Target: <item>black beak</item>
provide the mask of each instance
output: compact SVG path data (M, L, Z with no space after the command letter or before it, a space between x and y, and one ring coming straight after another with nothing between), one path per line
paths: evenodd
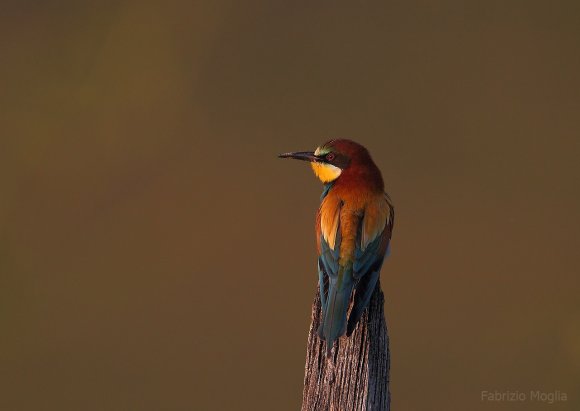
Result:
M295 159L312 162L316 162L320 159L316 156L315 156L313 152L290 152L288 153L284 153L279 155L278 157L281 158L288 158Z

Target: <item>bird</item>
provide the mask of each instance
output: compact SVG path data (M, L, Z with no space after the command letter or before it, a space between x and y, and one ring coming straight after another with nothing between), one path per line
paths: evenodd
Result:
M346 139L333 139L318 147L314 151L288 152L278 157L308 161L314 173L323 184L321 203L316 216L316 240L318 255L318 271L319 289L322 312L318 335L326 344L326 355L330 357L335 341L345 334L350 337L368 305L379 279L379 274L385 258L389 253L394 223L394 208L390 198L386 192L382 175L367 149L359 143ZM352 308L347 322L347 312L352 300Z

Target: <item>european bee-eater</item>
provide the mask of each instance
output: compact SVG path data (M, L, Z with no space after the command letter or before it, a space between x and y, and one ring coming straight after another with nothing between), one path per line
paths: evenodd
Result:
M368 305L378 280L379 274L385 255L388 251L394 222L394 209L388 196L384 191L384 182L380 171L373 161L367 149L356 142L344 139L335 139L324 144L312 152L292 152L279 155L279 157L309 161L316 176L325 184L316 220L316 236L318 252L319 287L323 318L318 331L319 337L326 341L327 355L330 355L334 342L345 333L350 336ZM354 291L353 306L347 323L347 312Z

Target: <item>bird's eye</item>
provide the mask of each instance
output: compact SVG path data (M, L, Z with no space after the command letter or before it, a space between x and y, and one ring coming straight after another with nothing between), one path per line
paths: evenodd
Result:
M326 159L327 161L331 161L335 159L335 155L334 153L330 153L326 155Z

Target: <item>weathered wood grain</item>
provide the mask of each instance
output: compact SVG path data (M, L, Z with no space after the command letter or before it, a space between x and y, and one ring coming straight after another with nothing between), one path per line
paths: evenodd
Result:
M305 370L302 411L386 411L390 410L389 370L390 364L388 335L384 313L384 296L378 282L368 308L350 337L342 336L333 349L331 358L327 358L325 344L317 335L317 330L321 320L321 306L318 291L312 307L312 320L309 332Z

